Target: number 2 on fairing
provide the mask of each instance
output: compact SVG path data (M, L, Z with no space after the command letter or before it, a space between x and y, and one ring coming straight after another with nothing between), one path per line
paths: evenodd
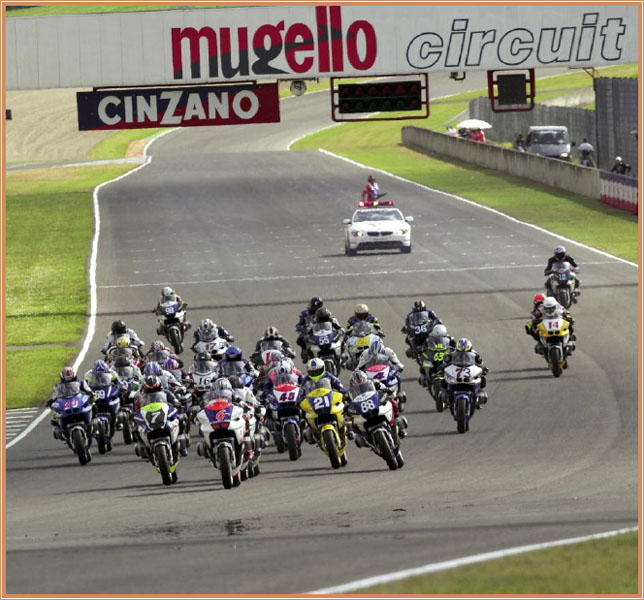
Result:
M317 412L322 409L331 407L331 400L329 395L325 396L319 397L313 399L313 409Z

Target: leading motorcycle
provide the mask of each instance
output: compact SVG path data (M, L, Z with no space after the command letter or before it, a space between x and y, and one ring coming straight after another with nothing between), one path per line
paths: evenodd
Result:
M184 331L190 328L190 325L185 323L185 311L186 305L179 302L176 300L161 303L157 313L159 325L157 329L157 334L164 335L172 346L177 355L183 352Z
M569 309L572 303L578 302L579 291L576 287L576 274L579 270L572 267L570 263L565 262L556 262L553 264L550 272L549 281L552 292L548 291L549 296L554 296L559 303L567 309Z

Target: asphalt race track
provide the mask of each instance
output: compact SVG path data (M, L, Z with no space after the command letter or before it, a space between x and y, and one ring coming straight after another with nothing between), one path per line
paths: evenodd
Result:
M582 264L583 295L574 310L579 346L562 378L555 379L522 330L534 293L543 286L542 270L558 239L461 201L381 175L380 186L414 222L412 254L387 251L344 256L342 219L350 216L368 171L315 151L285 151L291 140L330 123L327 94L310 94L283 102L283 124L174 131L151 146L152 164L100 191L101 227L98 266L98 330L85 366L95 359L111 322L121 316L148 344L155 339L154 307L162 285L170 282L189 304L189 317L194 325L207 315L230 330L247 354L267 325L274 325L294 343L294 324L309 298L317 294L343 323L357 302L366 301L387 332L386 341L404 362L410 436L402 442L406 467L391 473L379 457L350 445L348 467L335 472L319 449L306 445L301 459L293 463L270 446L262 457L262 475L228 491L222 488L217 471L194 451L178 465L179 484L166 489L154 469L117 438L113 452L82 468L69 450L51 437L47 420L6 454L6 589L9 594L223 594L304 592L377 574L481 552L633 526L637 521L637 268L568 243L571 254ZM488 405L474 415L469 432L460 436L449 413L437 414L430 396L416 383L417 367L405 357L401 325L415 298L423 298L442 318L453 336L469 336L490 367ZM462 91L444 78L435 87L434 96ZM517 202L530 201L527 192L517 188Z

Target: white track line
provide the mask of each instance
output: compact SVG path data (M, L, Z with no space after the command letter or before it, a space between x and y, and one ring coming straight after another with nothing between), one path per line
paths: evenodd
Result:
M96 323L97 301L96 271L97 263L98 244L100 233L100 214L98 200L98 193L103 187L120 180L142 169L150 163L152 159L147 154L148 149L153 142L174 130L172 129L161 133L150 140L146 145L143 152L145 159L141 165L109 181L100 184L93 190L93 205L95 222L94 235L90 259L89 272L90 296L90 313L86 336L82 347L73 365L76 372L84 359L94 336ZM21 434L12 439L4 448L9 449L27 436L51 412L46 409L32 421Z
M319 152L361 168L377 172L403 182L411 184L424 190L458 200L507 219L513 222L533 229L566 242L574 244L580 247L634 267L638 269L638 264L595 248L553 232L546 229L530 223L522 221L500 211L465 198L427 186L423 184L401 177L382 169L375 168L342 156L336 154L319 147Z
M500 270L535 268L543 269L543 263L521 264L489 265L477 267L456 267L440 268L406 269L394 268L390 270L372 270L364 272L353 271L349 272L323 273L311 273L295 275L262 276L239 278L206 279L183 281L175 281L172 285L188 285L244 283L252 283L270 281L284 281L328 277L359 277L407 274L432 273L443 273ZM166 282L149 282L147 283L104 285L98 287L102 289L114 289L148 287L156 287L166 285ZM585 266L596 265L613 264L613 261L597 261L593 262L584 262ZM331 268L324 266L319 266L316 268Z
M545 549L575 544L588 541L612 537L623 534L638 531L638 527L632 527L579 537L559 540L550 542L533 544L509 548L501 550L479 554L441 562L428 564L418 567L389 573L358 580L340 585L307 592L309 594L340 594L377 585L399 581L410 577L433 573L497 559Z

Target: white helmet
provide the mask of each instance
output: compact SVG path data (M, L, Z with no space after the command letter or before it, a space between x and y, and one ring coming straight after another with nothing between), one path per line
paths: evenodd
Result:
M547 297L543 303L543 314L550 316L554 315L557 309L558 304L554 297Z
M432 335L438 337L443 337L447 336L447 331L446 326L445 326L441 324L436 324L438 325L435 325L432 331Z

